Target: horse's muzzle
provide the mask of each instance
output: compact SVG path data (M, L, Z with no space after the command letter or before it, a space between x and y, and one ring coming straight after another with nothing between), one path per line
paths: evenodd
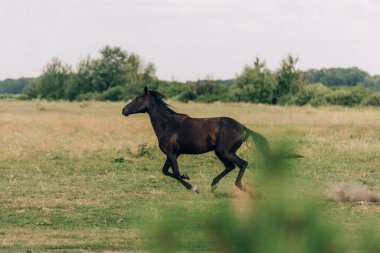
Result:
M123 108L122 112L122 116L123 115L127 117L129 114L130 113L126 112Z

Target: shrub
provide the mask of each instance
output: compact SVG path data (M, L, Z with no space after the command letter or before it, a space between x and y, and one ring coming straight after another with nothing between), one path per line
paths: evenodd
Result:
M290 103L293 104L299 105L303 105L310 104L314 106L318 106L322 105L326 103L326 97L325 99L326 94L328 94L330 90L325 86L321 84L309 84L311 85L306 85L302 87L300 91L295 95L292 98Z
M352 93L348 90L337 90L332 92L326 96L326 99L329 104L335 105L352 106L359 103L361 101L356 97L352 96Z
M159 80L155 80L151 83L150 83L148 87L151 89L160 91L168 97L174 97L176 96L185 90L187 90L188 86L188 85L185 84L180 82L174 81L167 81Z
M364 105L371 106L380 106L380 93L375 93L370 96L364 101Z
M216 85L211 92L211 93L201 95L196 98L196 101L207 103L211 103L217 101L228 101L229 97L228 88L220 85Z
M284 94L280 97L278 98L274 98L273 103L273 104L284 105L290 104L294 104L293 100L294 98L295 97L291 95L293 94L288 93L290 94Z
M187 102L191 100L207 103L211 103L217 101L227 101L229 98L229 90L226 86L218 84L212 80L200 80L194 83L188 83L185 90L178 96L178 100L183 102Z
M277 82L275 77L271 71L267 68L265 62L261 60L257 57L252 66L245 66L243 72L239 75L238 75L231 88L230 94L230 100L237 102L243 102L264 103L269 104L273 103L274 98L274 94L276 90L277 86ZM284 91L281 96L285 94Z
M178 99L179 101L187 103L187 102L195 100L197 96L196 95L192 90L188 90L183 92L178 96Z
M98 99L100 95L100 93L94 92L89 92L87 93L81 94L77 96L77 100L80 101L97 100L98 100Z
M99 95L98 100L107 101L118 101L123 100L124 94L124 88L120 86L114 86L116 87L112 87L103 92Z
M369 95L369 91L365 89L361 88L357 88L351 89L346 88L344 89L340 89L334 90L328 94L327 93L326 100L328 104L345 106L349 106L349 107L353 106L358 105Z

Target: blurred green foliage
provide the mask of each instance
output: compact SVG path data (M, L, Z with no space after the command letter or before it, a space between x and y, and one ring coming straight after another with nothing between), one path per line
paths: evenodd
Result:
M238 193L234 195L227 195L225 201L216 205L210 209L199 212L192 210L182 210L179 205L177 209L163 210L161 214L157 214L156 222L149 222L146 244L148 251L159 252L185 252L190 251L254 253L334 253L357 252L367 253L380 252L379 235L376 228L367 227L357 233L355 242L351 241L352 237L347 237L342 229L342 225L331 215L323 214L321 201L300 196L293 196L297 188L292 179L292 171L296 168L293 162L282 160L271 161L259 160L260 174L256 191L260 191L262 195L254 195L250 193Z

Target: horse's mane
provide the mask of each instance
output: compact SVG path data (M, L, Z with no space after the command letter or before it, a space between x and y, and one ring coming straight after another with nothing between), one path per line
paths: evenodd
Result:
M182 115L186 115L184 114L178 113L171 109L171 105L170 105L163 101L166 97L165 95L157 91L153 90L149 90L149 95L150 93L155 100L159 106L160 107L170 114Z

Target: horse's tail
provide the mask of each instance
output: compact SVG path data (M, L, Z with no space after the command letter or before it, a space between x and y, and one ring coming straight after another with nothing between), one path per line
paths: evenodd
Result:
M251 138L253 142L261 153L268 159L290 159L301 158L304 156L294 153L278 153L276 154L271 151L269 144L267 140L264 136L245 127L245 139L246 141Z

